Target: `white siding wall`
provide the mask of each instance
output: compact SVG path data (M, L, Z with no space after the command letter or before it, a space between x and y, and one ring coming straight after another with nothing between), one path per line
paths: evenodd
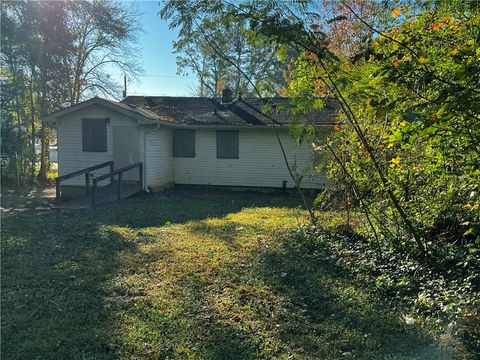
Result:
M136 120L101 106L95 105L67 115L59 120L57 125L58 139L59 174L62 175L107 161L113 160L113 126L131 126L134 136L139 136L139 160L145 162L145 186L162 185L173 181L178 184L193 184L263 187L282 187L282 182L287 181L288 188L294 186L283 159L280 147L271 129L239 129L239 159L216 159L216 130L196 130L196 156L192 158L173 157L173 144L172 129L146 129L138 127ZM82 117L109 117L110 121L107 125L107 152L83 152L82 147ZM281 138L291 164L296 163L298 172L303 173L305 168L311 168L311 150L306 144L298 148L286 131L281 131ZM324 183L323 177L305 175L302 183L305 188L321 188ZM61 183L65 185L84 185L84 176L80 176ZM109 168L94 171L95 176L107 173Z
M113 137L112 126L137 126L136 120L101 106L94 105L69 114L64 117L59 119L57 126L59 175L63 175L91 166L104 162L113 160ZM85 117L109 117L110 121L107 125L107 152L84 152L82 148L82 120L80 120ZM62 182L62 185L78 185L82 186L86 183L84 176L79 176ZM109 172L109 167L94 171L94 175L97 176ZM138 127L135 132L138 136Z
M161 129L145 133L145 156L146 154L145 167L146 187L151 186L161 186L174 181L174 174L172 152L173 144L172 131L168 129Z
M287 170L280 147L272 129L244 130L239 130L239 159L216 159L216 130L196 130L196 156L192 158L173 157L175 183L182 184L222 185L235 186L268 187L282 187L282 182L287 180L287 187L294 187L294 184ZM311 168L311 150L307 144L297 148L294 140L286 131L282 131L280 135L283 144L291 164L296 163L298 173L302 173L305 168ZM306 175L302 182L304 188L321 188L325 182L323 177L313 176L310 169L310 176Z

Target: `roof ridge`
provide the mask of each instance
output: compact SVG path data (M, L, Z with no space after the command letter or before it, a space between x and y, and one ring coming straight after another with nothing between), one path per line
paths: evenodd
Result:
M145 121L152 121L172 125L207 125L256 126L268 126L273 122L280 125L287 125L294 115L284 111L278 111L273 114L266 114L261 111L262 105L268 103L273 98L272 105L279 105L290 99L283 97L261 98L249 98L237 99L231 103L223 104L217 98L195 97L171 97L166 96L156 97L158 101L144 101L150 97L138 96L129 96L120 101L95 97L73 106L52 113L42 118L43 121L52 121L66 113L97 103L110 107L116 107L120 110L135 114ZM323 109L307 113L317 125L331 125L337 118L335 109L327 106Z

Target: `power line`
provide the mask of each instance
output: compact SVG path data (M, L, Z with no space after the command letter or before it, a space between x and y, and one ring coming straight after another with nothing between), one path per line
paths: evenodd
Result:
M137 75L137 77L151 77L170 78L174 78L191 79L198 79L194 77L183 76L175 75L170 75L152 74L144 74L142 75ZM110 76L124 76L124 74L110 74Z
M146 93L133 92L126 94L129 96L156 96L163 97L161 96L169 97L167 96L174 97L189 96L184 94L186 93L179 92L173 93L175 94L162 92L160 93Z

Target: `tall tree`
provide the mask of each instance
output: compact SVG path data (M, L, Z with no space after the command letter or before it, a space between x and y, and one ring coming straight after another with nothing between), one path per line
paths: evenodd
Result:
M59 104L54 102L63 97L61 91L62 87L57 84L63 84L60 57L69 49L62 44L68 44L68 35L64 22L57 20L65 17L66 3L58 2L45 4L21 2L8 2L2 4L2 46L3 70L6 76L5 85L12 89L13 115L17 119L18 125L16 129L17 134L24 133L29 129L31 133L31 154L32 170L36 161L35 149L36 125L39 121L39 114L48 110L47 105L53 101L52 107ZM15 154L25 153L26 143L17 141ZM49 134L43 126L40 135L44 147ZM26 126L29 121L31 126ZM2 93L8 96L9 93ZM17 166L21 165L17 161Z
M29 133L31 140L28 147L25 142L16 142L17 154L24 154L27 147L33 176L37 161L35 151L36 140L40 137L41 145L39 179L44 183L49 168L48 149L52 134L39 120L42 115L64 106L77 103L87 96L99 93L109 97L120 97L120 85L115 83L109 76L110 71L120 71L131 77L135 77L140 70L135 52L135 39L139 31L138 22L138 14L133 6L127 7L119 1L73 1L45 2L30 1L18 2L14 1L2 3L2 72L5 76L4 85L12 89L1 94L13 97L5 100L13 111L13 117L23 124L24 132Z
M178 73L184 75L193 72L199 81L197 95L202 96L219 96L223 88L228 87L236 94L253 95L252 85L246 78L250 79L265 95L278 95L286 84L285 72L288 66L288 61L280 61L277 55L277 48L274 44L264 41L249 29L248 20L230 16L228 12L217 11L210 17L202 17L183 4L179 7L187 11L180 16L191 16L191 26L181 26L179 38L174 43L174 50L177 55L177 61ZM160 11L162 18L170 22L170 28L180 25L174 21L174 14L178 9L176 1L167 1ZM289 59L293 58L295 54L289 53Z
M81 1L72 3L67 20L69 31L72 35L71 42L71 49L64 59L69 78L69 102L73 104L78 103L81 99L96 93L100 93L107 97L118 98L120 93L118 84L111 79L108 72L113 70L134 77L141 71L137 59L138 49L135 45L135 41L140 29L138 22L139 15L134 5L128 6L115 1L95 1L91 2Z
M324 141L316 136L315 128L305 124L305 129L297 134L310 134L310 139L331 153L336 166L335 180L344 179L362 205L373 231L378 227L387 238L394 241L411 237L418 251L425 255L427 251L426 235L428 226L433 226L448 214L448 210L463 205L468 211L455 211L446 218L458 227L463 219L465 224L475 224L469 231L478 232L478 215L471 214L472 209L478 212L478 171L478 152L472 144L478 141L478 106L478 45L478 5L470 1L447 2L422 2L400 1L380 3L369 1L355 2L344 0L327 7L317 7L315 2L249 1L242 2L212 1L201 4L193 10L175 3L169 11L172 24L181 26L183 31L190 31L199 18L214 19L220 11L226 16L247 20L251 31L281 48L285 46L301 54L292 68L288 93L292 98L292 110L298 113L323 107L322 97L335 97L340 107L341 130L338 142ZM422 159L428 159L422 170L436 175L413 175L412 165L422 163ZM429 200L441 205L424 217L424 209L434 209ZM427 202L413 195L418 189ZM458 189L454 185L463 181L469 184ZM400 171L404 156L408 165ZM426 141L419 148L414 142L422 140ZM391 144L385 142L384 136L391 136ZM399 229L393 237L392 228Z

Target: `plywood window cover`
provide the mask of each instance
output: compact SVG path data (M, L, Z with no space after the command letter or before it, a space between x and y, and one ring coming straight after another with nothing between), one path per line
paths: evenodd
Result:
M195 130L187 129L178 129L173 131L173 157L195 157Z
M217 148L217 158L221 158L238 159L239 157L239 130L217 130L216 138Z
M110 118L106 117L92 117L90 118L82 118L82 147L83 151L88 152L107 152L107 124Z

